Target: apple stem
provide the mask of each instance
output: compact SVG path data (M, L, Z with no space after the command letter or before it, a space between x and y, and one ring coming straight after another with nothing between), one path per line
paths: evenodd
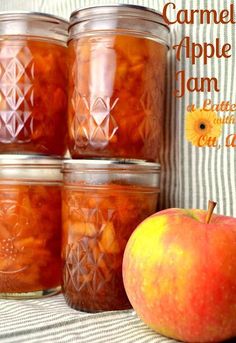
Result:
M209 200L208 205L208 210L206 219L206 223L209 224L211 220L214 209L216 207L217 203L211 200Z

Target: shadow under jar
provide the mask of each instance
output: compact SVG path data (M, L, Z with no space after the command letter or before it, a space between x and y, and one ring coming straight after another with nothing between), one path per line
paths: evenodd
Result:
M40 13L29 13L0 13L0 153L8 153L37 154L55 156L63 156L66 150L66 144L65 140L66 130L67 90L67 64L66 60L67 46L66 48L68 23L60 18Z
M161 14L139 6L123 5L121 6L105 6L83 9L72 13L70 21L68 53L69 57L69 95L68 116L69 148L72 158L100 158L133 159L148 161L160 161L160 152L163 128L164 106L166 87L166 69L168 37L169 29L165 24Z
M124 289L122 277L122 263L125 246L130 236L139 223L152 214L156 212L159 195L159 165L154 163L138 164L117 164L107 161L68 160L64 164L63 170L64 176L62 198L62 249L63 271L63 289L65 298L69 306L78 310L90 312L127 309L131 307Z
M42 297L55 294L60 291L61 277L61 260L60 256L61 244L61 172L60 174L61 163L59 160L43 158L32 158L28 156L20 155L16 156L10 155L1 155L0 158L0 298L23 299Z

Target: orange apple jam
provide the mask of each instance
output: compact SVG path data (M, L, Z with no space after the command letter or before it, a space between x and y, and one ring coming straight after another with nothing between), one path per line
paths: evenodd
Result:
M63 156L66 150L65 139L66 129L67 89L67 80L66 47L49 41L37 41L17 37L5 38L3 37L0 42L0 149L0 153L24 153Z
M63 289L66 301L72 307L78 310L92 312L110 310L121 310L131 308L124 289L122 277L122 262L125 246L131 234L140 222L156 211L159 190L157 188L138 185L133 182L120 181L117 174L117 180L108 176L111 171L107 171L105 179L99 181L100 176L96 175L96 172L83 171L89 176L87 180L79 182L76 175L69 180L64 181L62 196L62 221L63 225L62 244L63 276Z
M24 293L50 289L57 287L60 285L60 216L60 186L24 185L0 185L0 293Z
M60 289L61 273L61 261L60 257L61 241L61 193L59 161L50 166L47 162L43 163L35 158L32 162L28 161L28 156L26 156L24 161L16 156L10 157L10 163L7 158L2 162L3 158L1 154L0 161L0 298L25 298L38 297L57 293ZM43 164L39 167L37 163ZM58 179L54 179L55 175Z
M167 46L150 39L136 36L96 32L94 35L71 40L69 44L69 107L68 114L69 148L72 158L83 158L94 157L125 159L135 159L149 161L159 161L159 155L161 146L163 126L166 71Z

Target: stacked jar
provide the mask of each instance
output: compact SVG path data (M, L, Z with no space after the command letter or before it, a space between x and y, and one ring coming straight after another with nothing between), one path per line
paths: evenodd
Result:
M67 71L66 50L68 23L57 17L39 13L1 13L0 18L0 171L0 297L9 298L31 298L54 294L60 292L61 276L61 261L60 257L61 237L61 160L66 150Z
M72 13L70 20L68 51L69 59L68 144L72 159L63 163L63 186L62 217L63 226L62 247L63 271L63 288L66 301L71 307L85 311L122 310L130 307L122 282L122 259L125 246L132 232L140 222L150 215L156 212L158 202L160 181L160 153L163 128L168 40L169 31L160 13L139 6L124 5L120 6L103 6L84 9Z

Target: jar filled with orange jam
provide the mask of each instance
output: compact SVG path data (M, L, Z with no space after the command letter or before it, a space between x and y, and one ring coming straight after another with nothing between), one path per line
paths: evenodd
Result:
M31 158L27 155L20 155L16 156L8 155L1 155L0 158L0 298L24 299L41 297L55 294L60 291L61 277L61 261L60 257L61 239L61 175L60 170L61 164L59 160L44 158Z
M75 309L90 312L113 310L123 310L131 307L125 292L122 279L122 261L125 246L130 236L139 223L157 210L159 191L159 165L154 163L138 164L118 164L104 160L99 161L69 160L64 163L63 171L64 175L62 198L62 241L63 287L64 295L68 305Z
M57 157L63 156L66 150L66 122L67 100L67 46L66 48L68 23L62 19L47 14L27 13L0 13L0 153L14 153L48 155Z
M102 6L84 9L72 13L70 21L68 55L69 53L69 84L68 107L68 144L72 158L102 158L131 159L147 161L159 161L162 139L165 95L166 91L166 71L169 29L165 24L161 14L139 6L123 5L121 6Z

